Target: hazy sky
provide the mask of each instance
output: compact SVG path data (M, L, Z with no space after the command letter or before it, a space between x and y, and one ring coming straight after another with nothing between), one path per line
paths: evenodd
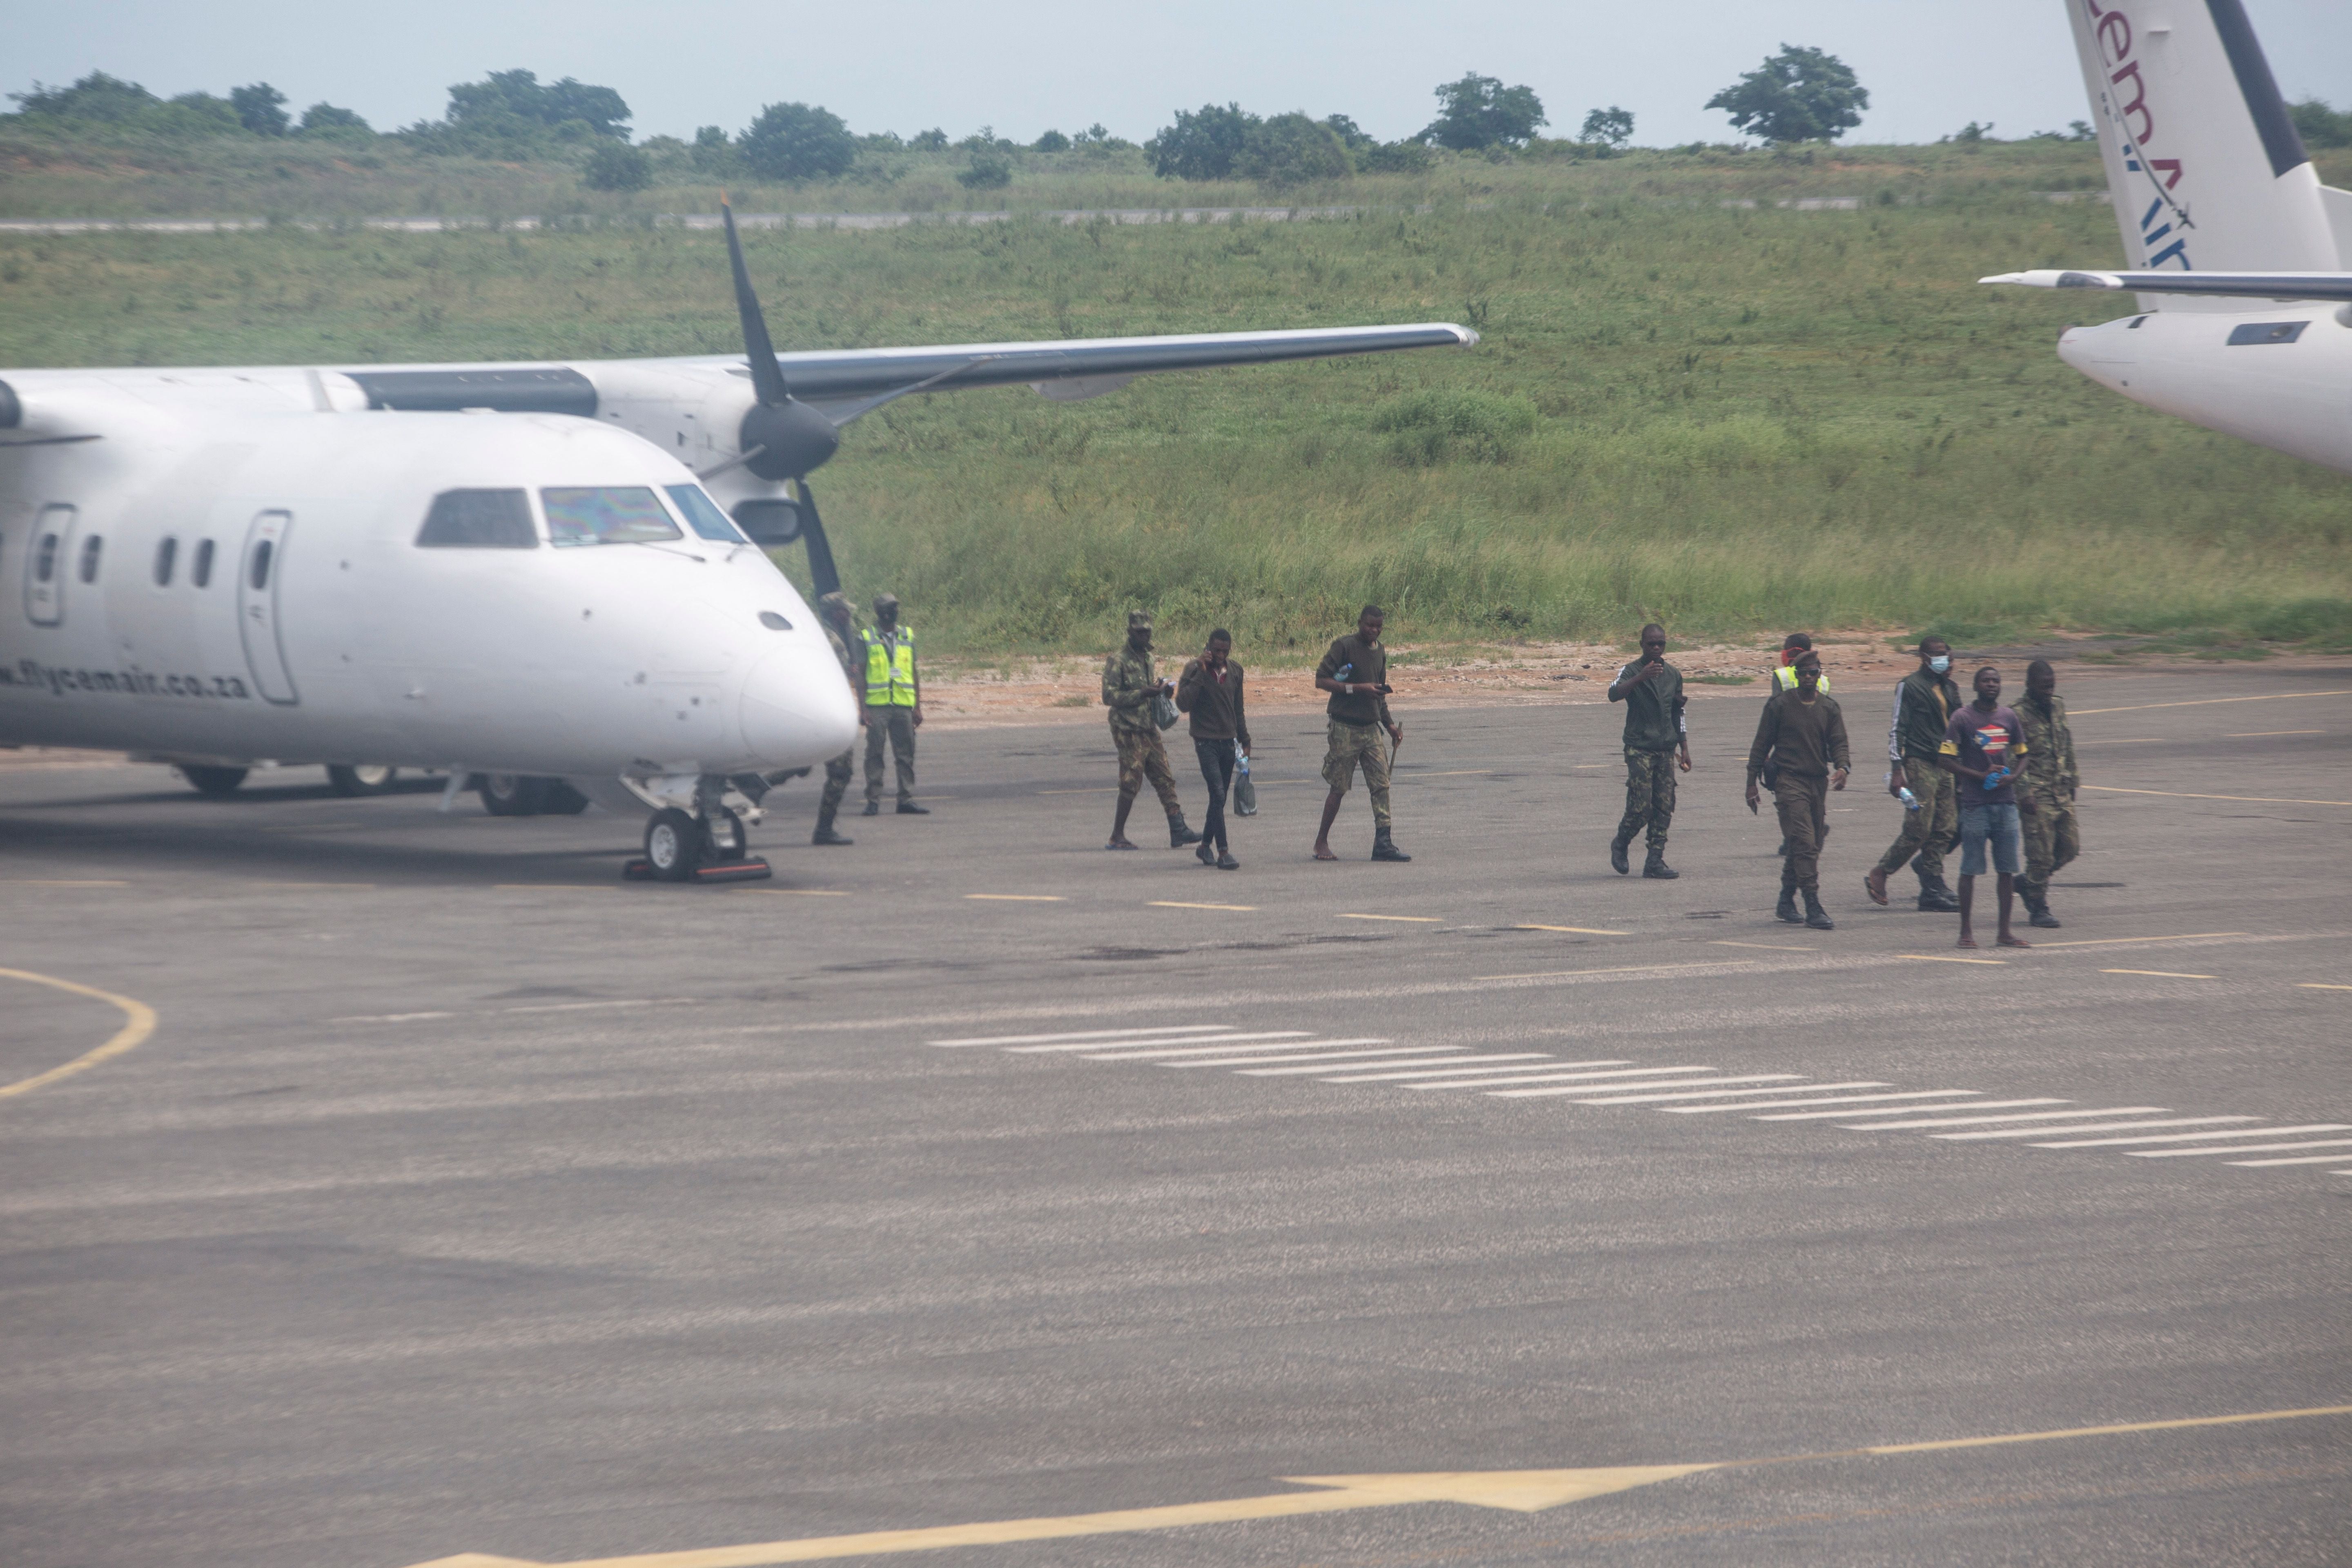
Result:
M76 5L26 5L8 25L0 91L68 81L99 68L166 95L268 79L300 108L320 99L357 110L381 131L441 114L448 84L514 66L616 88L634 109L637 133L687 135L704 123L737 130L773 100L821 102L861 132L941 127L956 137L986 124L1020 140L1097 122L1139 142L1167 122L1172 108L1235 100L1256 111L1346 112L1383 140L1411 134L1433 117L1433 85L1473 70L1534 87L1550 111L1553 134L1573 134L1589 108L1617 103L1633 111L1642 143L1731 139L1727 121L1699 105L1783 42L1827 48L1856 69L1874 105L1854 139L1927 142L1979 119L2006 136L2060 127L2087 112L2060 0L1681 0L1680 4L1580 0L1206 0L1127 12L1096 0L1014 0L992 5L901 0L827 5L719 0L668 6L615 0L415 0L370 6L285 0L81 0ZM2285 94L2352 105L2352 5L2344 0L2245 0Z

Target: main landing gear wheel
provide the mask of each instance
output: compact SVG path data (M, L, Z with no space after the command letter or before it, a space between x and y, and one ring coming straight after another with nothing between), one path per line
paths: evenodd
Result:
M180 764L179 770L189 784L206 798L226 798L236 791L247 776L249 769L239 767Z
M591 803L588 797L562 778L549 778L541 781L546 786L541 807L541 814L548 815L576 816L584 811Z
M350 797L381 795L388 792L398 775L398 769L383 764L332 764L326 768L330 785L336 795Z
M526 816L538 815L546 809L550 784L558 782L542 777L498 773L478 775L478 792L487 812L495 816Z
M741 816L719 802L728 781L717 775L705 775L696 792L696 811L667 805L655 812L646 828L643 857L626 862L623 876L631 880L721 882L766 879L773 873L766 859L748 854L748 833Z
M700 825L687 812L674 807L661 809L651 817L645 834L645 864L651 879L668 881L688 881L704 858L705 836Z

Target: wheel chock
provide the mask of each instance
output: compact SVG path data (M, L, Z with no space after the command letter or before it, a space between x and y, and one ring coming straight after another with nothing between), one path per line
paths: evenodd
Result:
M746 857L740 858L701 867L695 871L692 880L698 883L719 883L768 879L773 874L768 860L759 857Z

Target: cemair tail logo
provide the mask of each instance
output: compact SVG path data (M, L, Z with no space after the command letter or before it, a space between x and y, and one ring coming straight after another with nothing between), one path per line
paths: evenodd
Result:
M2102 6L2097 0L2082 0L2096 58L2105 79L2099 92L2099 110L2116 135L2127 170L2146 180L2148 203L2137 222L2144 269L2174 266L2182 270L2194 270L2188 251L2189 232L2195 227L2187 205L2174 195L2187 174L2183 159L2151 157L2147 150L2158 142L2158 121L2137 48L2137 37L2130 15L2121 6Z

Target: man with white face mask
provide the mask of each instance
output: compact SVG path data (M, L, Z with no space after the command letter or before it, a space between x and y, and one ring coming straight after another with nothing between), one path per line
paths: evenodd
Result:
M1889 742L1889 793L1898 797L1907 786L1918 805L1905 811L1902 831L1874 868L1865 874L1865 890L1874 904L1888 904L1887 878L1909 861L1921 884L1916 909L1924 912L1954 912L1958 902L1942 876L1944 853L1958 829L1957 780L1937 762L1948 721L1962 703L1956 684L1949 679L1950 654L1946 639L1929 635L1919 643L1920 666L1896 685Z

